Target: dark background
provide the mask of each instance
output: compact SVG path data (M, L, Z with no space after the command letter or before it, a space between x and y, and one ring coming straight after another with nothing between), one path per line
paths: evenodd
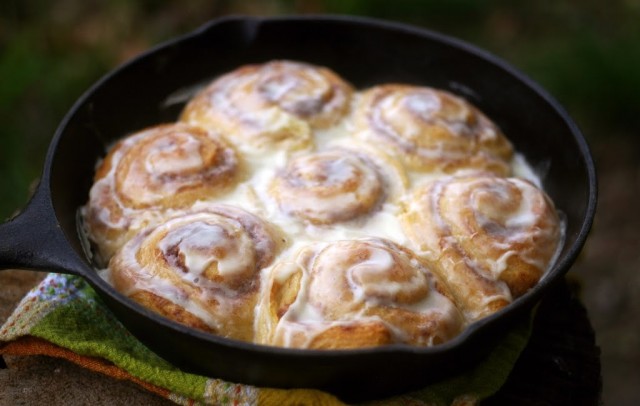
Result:
M640 368L640 240L638 230L640 226L640 144L636 140L640 131L640 0L479 1L469 0L326 0L304 1L246 0L230 1L194 0L181 2L158 0L131 1L121 0L3 0L0 4L0 218L6 218L25 203L30 187L39 175L48 143L62 117L84 90L109 70L147 48L172 37L193 30L209 19L228 14L270 15L320 13L364 15L416 24L460 38L484 48L513 64L542 85L563 104L582 129L592 148L598 169L600 188L599 208L593 230L581 258L571 272L581 283L583 300L588 309L602 352L605 404L618 405L640 404Z

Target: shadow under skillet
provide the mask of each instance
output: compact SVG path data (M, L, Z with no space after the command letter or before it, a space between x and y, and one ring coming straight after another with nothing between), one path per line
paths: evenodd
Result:
M580 285L569 276L557 284L542 301L537 311L530 340L517 362L508 380L498 393L482 402L482 406L512 405L528 406L539 405L572 405L581 406L600 405L602 401L602 382L600 356L600 350L596 343L595 333L585 308L579 298Z

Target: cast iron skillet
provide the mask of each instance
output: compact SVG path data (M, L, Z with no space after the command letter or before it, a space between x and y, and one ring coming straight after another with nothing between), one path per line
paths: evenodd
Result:
M186 371L248 384L277 387L312 387L331 391L351 400L380 396L414 388L444 378L481 359L516 318L524 315L568 270L582 248L593 219L596 203L596 178L593 162L583 136L564 110L544 90L503 61L471 45L437 33L400 24L353 17L317 16L274 18L233 17L213 21L194 32L164 44L136 58L105 76L77 101L57 129L49 148L39 188L26 208L19 216L0 226L0 268L25 268L84 276L122 323L149 348ZM242 64L263 62L274 59L299 60L330 67L359 88L385 82L402 82L442 88L464 96L494 119L541 176L547 191L567 218L566 242L557 263L545 278L532 290L498 313L474 324L456 339L430 349L398 345L381 348L337 351L294 350L248 344L195 331L154 314L121 295L97 275L84 252L77 230L76 212L87 200L97 159L104 156L106 147L121 136L157 123L174 121L184 104L184 93Z

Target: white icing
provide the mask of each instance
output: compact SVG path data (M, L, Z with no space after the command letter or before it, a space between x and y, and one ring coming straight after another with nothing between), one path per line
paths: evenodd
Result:
M174 134L174 137L179 137L180 143L167 137L164 137L154 144L154 148L147 156L145 160L145 168L148 173L156 175L184 172L190 170L202 167L204 163L199 151L201 144L198 140L184 133Z
M438 111L441 107L440 99L431 93L425 93L420 93L409 95L406 99L407 106L413 111L421 116L424 120L428 120L432 118L433 113Z
M539 201L538 192L530 185L517 179L512 179L511 182L517 185L523 194L520 204L517 211L510 214L505 223L505 227L516 230L524 230L533 226L536 221L536 214L533 209L533 204ZM526 238L526 236L517 236L521 238Z
M525 179L534 184L538 188L542 189L542 183L539 175L535 173L531 165L527 162L525 157L520 153L515 153L512 160L511 165L513 176Z

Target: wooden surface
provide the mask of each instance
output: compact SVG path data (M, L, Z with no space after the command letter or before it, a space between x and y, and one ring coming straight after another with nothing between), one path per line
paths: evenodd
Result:
M589 321L586 311L577 297L575 283L561 283L545 298L538 311L532 336L529 344L518 361L507 383L498 394L482 403L482 405L600 405L602 387L599 352L595 342L595 335ZM0 405L34 404L61 405L84 404L106 405L119 404L170 405L174 403L149 393L132 383L119 381L83 369L67 361L38 356L28 357L6 357L7 368L0 370ZM0 271L0 323L4 322L24 294L44 276L30 271Z

